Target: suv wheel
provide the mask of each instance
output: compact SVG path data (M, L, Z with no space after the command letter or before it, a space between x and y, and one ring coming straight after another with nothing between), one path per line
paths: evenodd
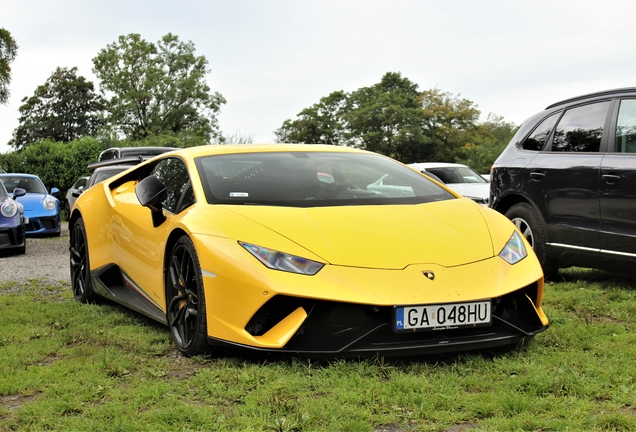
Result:
M544 276L546 280L554 278L558 270L558 266L554 260L550 258L547 250L546 239L542 221L535 210L530 204L524 203L519 203L512 206L505 214L514 224L532 247L540 262L544 272Z

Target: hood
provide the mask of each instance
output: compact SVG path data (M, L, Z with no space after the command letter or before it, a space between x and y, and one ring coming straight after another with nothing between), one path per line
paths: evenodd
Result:
M464 196L468 197L485 198L489 198L490 190L490 183L456 183L452 184L447 184L447 186L456 192Z
M447 267L455 266L483 260L493 256L493 246L489 229L479 206L467 199L453 199L439 202L414 205L385 205L300 208L253 206L227 206L226 210L242 216L275 232L334 265L357 267L391 269L402 269L411 264L436 264ZM237 240L257 243L258 239L241 238L241 230L237 227ZM259 244L260 246L276 248L273 244Z
M27 212L39 211L40 212L47 212L44 208L42 204L43 201L48 195L37 193L28 193L25 195L17 198L16 200L20 202L24 207L24 211Z

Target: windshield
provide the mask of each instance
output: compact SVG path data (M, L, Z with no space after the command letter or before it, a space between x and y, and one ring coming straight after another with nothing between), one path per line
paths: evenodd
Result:
M33 193L48 194L42 182L38 178L22 176L4 176L0 178L8 193L13 193L15 188L20 188L24 189L28 193Z
M201 157L196 159L196 164L208 204L247 204L278 205L303 207L346 205L395 204L417 203L453 199L453 195L418 173L386 157L370 154L330 152L273 152L269 153L247 153Z
M487 183L487 181L479 174L468 167L463 166L461 167L435 167L437 168L427 167L426 171L433 174L439 178L443 183L448 184L473 183Z

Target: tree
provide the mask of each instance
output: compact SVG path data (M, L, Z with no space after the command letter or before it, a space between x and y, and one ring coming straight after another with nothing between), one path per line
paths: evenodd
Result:
M410 162L413 153L427 145L421 126L423 118L423 114L419 99L418 85L407 78L403 78L400 73L386 73L378 84L362 88L351 93L349 100L350 110L343 116L348 127L346 144L383 154L405 162Z
M100 89L108 98L108 122L125 138L136 141L165 134L194 136L205 142L220 135L216 116L225 100L219 93L211 91L205 80L208 71L208 62L204 56L196 56L193 42L180 42L178 37L169 33L155 44L143 40L138 33L119 37L118 41L101 50L93 60L93 71L100 80Z
M507 121L501 116L489 113L485 121L477 125L471 138L463 147L461 156L456 159L456 162L466 164L481 173L489 173L493 163L506 146L510 141L519 127Z
M346 130L344 116L348 109L348 95L342 91L336 91L327 96L320 99L319 103L315 104L310 107L303 110L298 114L298 119L294 120L287 119L279 129L274 132L278 142L287 143L298 143L339 145L345 141L344 135Z
M421 104L423 111L423 121L421 126L429 148L424 152L412 154L410 158L417 162L431 160L449 162L454 162L461 155L464 145L469 142L474 132L479 118L480 112L472 101L455 96L447 92L443 92L437 88L422 92L420 96Z
M18 47L10 32L3 28L0 28L0 104L6 104L9 98L10 94L8 87L11 79L11 72L10 63L13 62L16 56Z
M86 136L94 135L103 123L104 99L95 92L93 83L77 75L77 68L62 68L58 67L43 85L37 87L32 97L22 99L23 104L19 109L20 114L19 125L14 131L13 139L8 143L16 149L21 149L32 143L47 139L64 143Z
M275 133L280 142L328 143L357 147L386 155L407 163L426 160L437 161L454 161L480 114L470 101L456 97L436 89L420 92L417 84L395 72L384 74L379 83L368 87L364 87L350 93L334 92L316 104L300 112L295 120L286 120Z

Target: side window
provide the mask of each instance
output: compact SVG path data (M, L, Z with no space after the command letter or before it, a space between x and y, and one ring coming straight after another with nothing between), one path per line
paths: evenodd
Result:
M597 103L573 108L566 111L557 126L552 146L552 151L565 152L599 152L605 122L610 104L610 101L605 102Z
M620 104L616 128L615 145L615 151L623 153L636 153L636 100L627 99L629 100L622 100Z
M176 214L194 203L194 195L187 169L184 162L180 159L176 158L168 158L163 160L156 166L153 174L166 186L168 192L166 198L163 203L164 209L172 213Z
M526 140L523 144L522 148L526 150L537 151L541 151L544 147L555 124L558 117L557 113L555 113L543 120Z
M99 158L100 161L104 160L108 160L116 158L116 151L114 150L109 150L104 152L103 152Z

